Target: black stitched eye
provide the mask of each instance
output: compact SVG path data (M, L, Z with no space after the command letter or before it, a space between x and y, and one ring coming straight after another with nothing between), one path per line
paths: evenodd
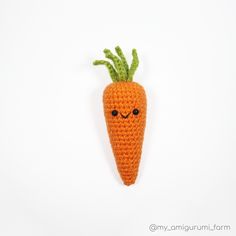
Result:
M134 109L133 112L134 115L138 115L139 114L139 110L138 109Z
M114 110L110 113L112 113L112 116L117 116L118 115L118 111L116 110Z

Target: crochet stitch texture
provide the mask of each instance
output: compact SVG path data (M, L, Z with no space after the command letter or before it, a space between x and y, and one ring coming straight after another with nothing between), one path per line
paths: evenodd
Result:
M94 65L105 65L107 68L114 83L109 84L105 89L103 95L104 113L108 132L118 171L125 185L129 185L134 184L137 176L141 157L143 140L146 121L146 96L144 88L137 83L132 81L134 73L137 68L139 63L137 53L135 49L132 50L133 60L131 65L129 68L128 64L120 47L115 48L118 56L114 55L110 50L106 49L104 51L106 58L110 59L114 62L114 67L108 61L102 60L98 60L94 62Z
M104 92L103 98L104 102L104 110L108 132L113 152L115 157L118 170L122 179L127 186L134 183L136 179L138 172L139 165L141 157L143 139L144 135L144 131L146 120L146 99L145 92L142 86L137 83L133 82L119 82L107 86ZM113 117L111 113L112 110L116 110L120 113L117 116ZM139 114L135 115L132 113L134 109L139 109ZM128 116L128 117L124 119L121 115Z

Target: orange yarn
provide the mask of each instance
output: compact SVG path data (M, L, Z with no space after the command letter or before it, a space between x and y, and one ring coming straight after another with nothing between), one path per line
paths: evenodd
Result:
M135 82L116 82L107 86L103 93L104 112L111 145L115 158L118 170L125 185L129 185L134 184L137 176L140 160L141 158L142 146L146 121L146 97L145 92L142 86Z

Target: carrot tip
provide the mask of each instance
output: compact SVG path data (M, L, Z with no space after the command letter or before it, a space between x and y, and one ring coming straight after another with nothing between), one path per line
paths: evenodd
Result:
M124 185L129 186L135 184L135 181L132 181L128 182L124 182Z

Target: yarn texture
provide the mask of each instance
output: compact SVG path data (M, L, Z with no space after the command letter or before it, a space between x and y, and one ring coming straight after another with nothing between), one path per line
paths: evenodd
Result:
M137 177L142 151L142 147L146 122L146 96L144 88L136 82L133 82L133 76L138 66L139 62L136 50L132 50L133 59L130 68L120 47L116 47L115 49L118 56L114 55L110 50L104 49L105 56L113 62L114 66L109 62L105 60L98 60L94 62L94 65L105 65L107 68L113 82L106 87L103 94L103 103L105 119L108 132L118 171L125 185L129 185L134 184Z
M107 86L104 92L103 98L104 110L106 121L107 128L112 148L115 158L118 170L123 181L127 185L133 184L135 182L138 172L139 165L141 157L144 132L146 120L146 97L145 92L142 86L137 83L133 82L120 82L118 83L114 83ZM118 115L113 117L112 112L113 110L118 110ZM138 116L133 114L134 109L137 109L139 112Z

